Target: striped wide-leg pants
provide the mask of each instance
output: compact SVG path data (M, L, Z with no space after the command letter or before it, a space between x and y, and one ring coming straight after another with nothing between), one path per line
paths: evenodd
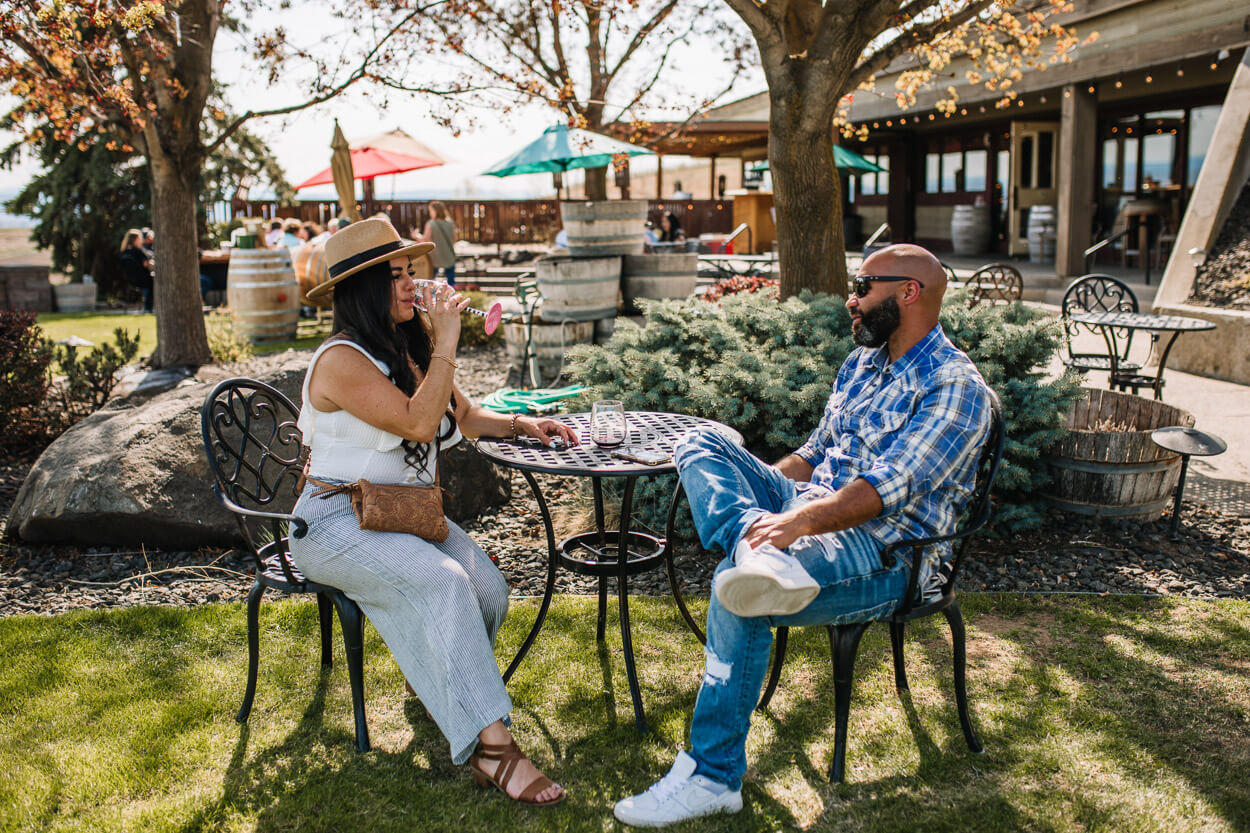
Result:
M295 513L310 523L307 536L291 541L292 560L310 580L339 588L360 606L393 654L397 664L448 741L453 762L461 764L473 753L479 731L499 719L508 722L511 705L493 650L496 635L507 613L509 589L505 578L475 542L461 528L449 521L450 534L443 543L433 543L412 535L361 530L345 494L318 499L311 496L319 488L309 484L295 507Z

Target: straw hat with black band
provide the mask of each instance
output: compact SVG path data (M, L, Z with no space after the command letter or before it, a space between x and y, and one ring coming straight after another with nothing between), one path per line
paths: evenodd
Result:
M325 261L329 263L327 280L308 291L307 298L313 300L329 295L334 285L370 266L404 256L412 258L427 256L436 246L431 242L414 242L403 239L388 220L380 218L369 218L352 224L338 231L324 242Z

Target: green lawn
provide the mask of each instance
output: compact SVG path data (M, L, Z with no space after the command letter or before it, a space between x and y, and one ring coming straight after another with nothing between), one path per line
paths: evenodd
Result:
M156 319L154 314L136 314L85 312L81 313L40 313L37 322L47 338L56 341L75 335L97 344L113 341L114 330L120 326L133 333L137 329L140 335L140 356L149 355L156 344ZM318 346L327 334L323 333L285 342L278 342L252 346L255 353L270 353L290 349L310 349Z
M210 605L189 611L157 608L0 619L0 831L254 830L430 831L612 830L611 802L662 775L684 740L701 670L701 652L668 601L642 599L632 608L643 692L654 735L635 734L617 635L601 650L593 643L593 598L557 598L542 635L510 686L521 743L571 794L558 809L526 809L472 786L467 770L451 766L445 744L417 701L405 698L398 670L371 628L366 644L366 695L374 752L354 753L348 683L337 639L335 669L317 673L316 606L308 602L271 603L262 608L262 664L255 710L247 728L233 723L246 668L244 612L240 605ZM1250 605L1244 602L1057 597L973 596L968 601L971 699L987 755L968 753L954 711L948 643L935 622L917 625L907 642L912 693L901 699L893 690L887 631L873 628L862 645L852 708L847 783L836 789L825 780L832 748L833 697L823 629L794 633L790 661L770 713L754 720L744 811L733 818L685 825L678 830L1063 831L1250 831ZM511 657L536 613L533 601L515 601L497 653Z

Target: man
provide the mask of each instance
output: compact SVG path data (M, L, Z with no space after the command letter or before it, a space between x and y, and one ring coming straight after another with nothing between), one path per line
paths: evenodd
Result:
M767 670L773 627L844 623L886 616L894 610L905 591L911 554L902 552L893 567L884 567L880 555L886 545L900 540L950 533L974 488L979 449L989 432L990 408L987 387L971 361L948 340L937 322L947 278L939 261L924 248L896 244L865 259L846 303L857 345L840 370L820 424L802 447L770 467L713 431L691 433L680 442L674 455L703 546L720 546L729 556L717 567L708 615L705 674L691 723L689 752L680 752L670 772L646 792L617 802L615 817L631 825L660 826L712 813L739 811L748 725ZM922 568L922 587L934 590L938 554L929 553Z
M282 226L282 220L275 219L270 222L268 231L265 236L265 243L267 247L272 248L278 247L282 240L283 233Z

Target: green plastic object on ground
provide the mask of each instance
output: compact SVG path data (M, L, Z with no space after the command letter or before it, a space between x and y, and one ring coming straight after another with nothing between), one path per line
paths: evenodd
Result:
M549 414L556 413L560 408L560 401L576 395L584 390L583 385L573 385L559 388L529 390L506 388L499 389L486 396L480 403L483 408L502 413Z

